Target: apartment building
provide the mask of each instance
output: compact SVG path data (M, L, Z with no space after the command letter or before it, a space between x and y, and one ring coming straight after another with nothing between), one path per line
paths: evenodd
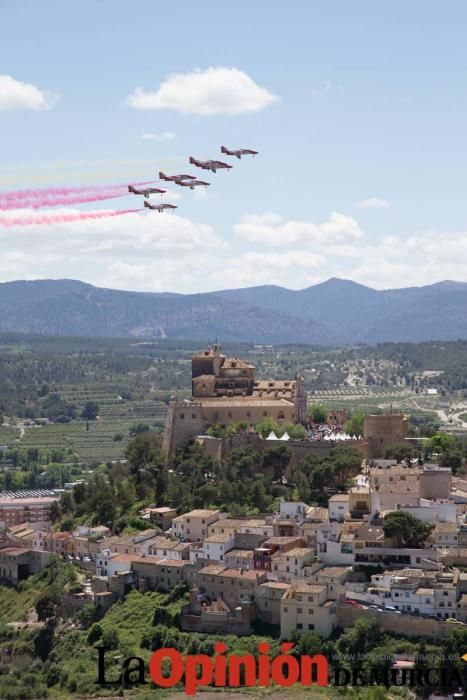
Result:
M328 598L327 585L301 582L290 586L281 599L281 637L288 640L294 631L302 632L314 631L325 637L329 636L336 626L336 603Z
M29 492L30 495L21 495L28 492L7 492L0 494L0 528L6 529L13 526L27 522L34 523L42 523L46 525L50 524L50 509L53 503L59 500L59 495L36 495L35 492Z
M275 580L289 582L293 580L304 576L304 568L312 564L315 557L312 549L305 547L297 547L284 551L279 551L272 556L272 565L270 578Z
M175 536L182 541L193 542L202 541L210 534L217 534L208 530L210 526L222 517L222 512L218 510L196 509L181 515L173 519L172 524L172 531Z
M235 607L246 601L254 601L256 592L259 584L267 582L267 576L266 572L253 570L230 569L225 566L212 564L201 569L196 573L196 578L199 588L205 591L208 596L212 599L223 598L231 608Z

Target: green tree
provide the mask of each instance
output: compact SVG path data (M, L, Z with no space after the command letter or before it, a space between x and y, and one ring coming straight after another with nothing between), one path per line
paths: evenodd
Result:
M241 421L235 421L231 423L230 423L227 428L227 434L234 434L248 431L249 425L247 422Z
M225 437L227 433L227 429L222 425L218 423L216 423L211 425L207 428L206 433L212 437L219 438Z
M38 599L35 606L36 612L40 621L45 621L55 616L59 602L59 595L54 591L48 588Z
M103 632L101 625L95 622L90 629L88 633L87 638L88 644L93 645L97 641L102 638Z
M147 432L146 431L138 434L129 444L126 450L126 457L130 465L131 473L136 475L145 470L150 470L159 467L165 463L161 450L161 440L160 436L153 432Z
M325 423L327 420L328 412L326 407L323 404L317 403L309 406L308 410L308 414L312 419L314 423Z
M388 538L394 539L398 548L422 548L426 540L434 526L431 524L423 522L409 513L402 511L389 512L384 518L383 523L384 536Z
M50 507L50 518L52 523L55 523L60 519L61 515L61 509L58 501L53 501Z
M456 446L456 439L454 436L442 431L438 431L430 440L430 445L433 452L439 453L443 453L450 452L454 450Z
M349 420L345 424L344 429L345 433L352 436L354 435L358 437L359 436L363 435L363 426L364 422L365 414L361 412L353 413Z
M96 420L99 413L99 404L94 401L87 401L84 406L81 413L81 418L88 421L92 420Z
M410 445L406 443L400 442L402 443L395 443L386 447L384 451L384 457L387 459L396 459L398 464L405 461L410 467L411 461L416 454L414 448Z
M281 480L290 461L292 455L292 451L286 444L282 444L264 451L263 456L263 467L265 470L272 469L273 477L274 480Z
M293 439L298 439L300 440L305 438L307 434L305 427L301 424L297 423L298 424L290 423L285 423L280 426L280 433L281 435L287 432L289 436Z
M280 428L277 422L271 417L265 416L256 424L255 428L258 433L262 435L263 438L267 437L273 430L277 435L280 431Z

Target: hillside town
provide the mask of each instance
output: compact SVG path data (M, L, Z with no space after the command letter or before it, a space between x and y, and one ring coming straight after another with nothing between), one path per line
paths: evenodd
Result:
M453 477L450 470L434 464L406 466L393 460L362 460L362 472L348 491L330 496L327 508L283 499L277 513L250 517L233 517L219 510L199 509L177 515L176 510L159 503L141 512L149 527L135 535L115 535L106 526L80 527L71 532L54 531L46 512L60 495L10 494L0 495L0 523L3 529L0 553L0 572L2 579L15 584L44 567L55 554L86 569L90 579L85 591L74 595L77 609L90 599L107 608L131 589L169 591L182 582L190 590L190 602L183 612L181 628L192 631L249 634L256 619L280 627L283 639L295 631L314 631L327 638L336 627L348 627L361 614L375 616L385 629L406 634L444 636L452 625L467 624L467 481ZM389 536L384 525L391 513L428 525L420 542L403 543L397 535Z
M361 456L361 470L343 489L328 494L327 505L282 497L275 512L236 516L220 508L198 508L183 512L162 501L142 508L138 515L148 526L132 534L117 533L105 525L80 525L71 530L60 529L51 522L66 489L4 492L0 494L0 577L13 585L42 570L55 554L86 572L85 590L69 594L71 609L78 610L91 601L105 611L132 590L169 592L182 583L190 593L181 617L181 630L222 634L249 635L258 622L278 627L284 640L294 633L315 632L326 639L338 628L351 627L359 616L375 617L383 630L406 635L444 637L456 626L467 625L467 479L454 475L451 468L419 459L383 458L384 448L407 439L406 418L397 412L365 416L362 435L352 437L343 432L344 413L334 409L319 426L307 425L302 439L286 437L291 464L308 453L329 451L331 443L351 441ZM282 421L301 426L308 414L304 380L256 382L253 365L221 354L218 345L193 358L193 400L172 399L163 441L167 456L185 441L194 441L214 459L232 449L232 443L254 446L259 452L278 443L274 430L265 437L253 426L262 419L273 418L279 427ZM217 438L205 433L207 427L221 421L224 428L235 421L243 426L236 433Z

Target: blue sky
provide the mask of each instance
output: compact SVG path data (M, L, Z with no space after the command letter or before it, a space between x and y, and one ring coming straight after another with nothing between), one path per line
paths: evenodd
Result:
M182 191L176 215L144 213L90 221L2 227L0 215L0 281L20 278L73 277L101 285L152 291L192 291L270 283L299 288L337 275L379 288L426 284L448 278L467 281L467 213L464 205L467 161L467 48L464 35L467 8L463 2L314 2L309 0L238 2L161 3L154 0L84 0L80 2L0 0L0 193L23 188L114 183L153 179L159 170L187 171L187 157L220 158L219 146L252 147L260 152L257 158L234 159L232 172L199 173L212 184L205 195ZM108 202L67 207L67 211L135 207L134 196ZM150 94L154 109L134 108L127 100L139 88ZM25 83L41 90L43 107L29 95L7 92ZM173 84L173 73L182 76L186 90ZM172 96L170 107L164 101L164 83ZM3 215L20 218L31 213L24 210ZM1 76L11 76L15 83L2 84Z

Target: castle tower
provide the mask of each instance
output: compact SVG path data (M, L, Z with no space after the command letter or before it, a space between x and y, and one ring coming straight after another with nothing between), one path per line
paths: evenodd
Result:
M364 419L363 432L370 445L370 455L375 458L382 457L384 453L385 448L396 443L404 442L408 431L408 424L407 420L402 413L394 413L391 408L391 412L380 415L367 415Z
M165 424L162 446L163 452L168 459L178 448L184 445L191 439L197 435L202 434L204 429L204 423L202 413L202 404L198 401L191 401L179 399L175 397L169 403Z
M305 424L307 420L307 394L304 376L301 374L297 374L295 378L295 390L294 397L295 409L294 414L295 418L295 422Z
M206 350L196 355L192 356L192 379L202 375L210 375L217 376L225 356L221 352L221 344L215 343Z

